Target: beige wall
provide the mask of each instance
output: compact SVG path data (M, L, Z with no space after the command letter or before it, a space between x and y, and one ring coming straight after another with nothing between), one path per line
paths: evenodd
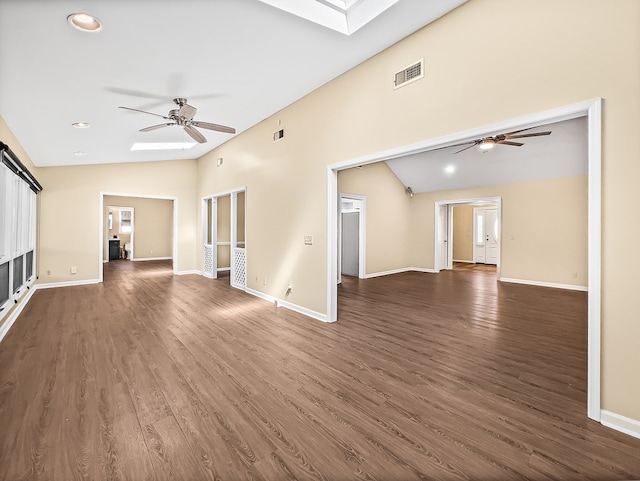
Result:
M196 162L192 160L162 162L147 162L132 164L108 164L96 166L52 167L38 169L38 178L44 186L41 202L40 247L40 282L47 283L98 279L102 257L100 249L100 192L167 197L175 197L178 201L178 256L176 270L188 271L196 269L194 246L195 238L196 197L193 188L195 184ZM77 266L77 275L70 275L70 266ZM145 252L144 257L152 257ZM52 275L45 275L48 270Z
M173 254L173 200L131 197L104 196L104 212L105 228L107 224L107 214L108 206L114 206L114 217L113 233L117 233L122 245L130 240L130 234L119 234L119 221L117 217L118 207L132 207L134 211L134 259L163 258L171 258ZM105 248L105 260L106 258L106 246Z
M396 269L408 267L409 257L406 247L409 239L411 226L410 197L405 193L405 188L385 163L382 162L361 167L338 172L338 193L361 195L366 197L366 274L371 274L385 272Z
M417 194L413 199L412 210L414 218L422 219L412 237L416 245L411 249L414 266L430 269L434 268L434 206L436 201L474 198L479 197L502 197L500 276L505 278L579 286L587 286L587 177L580 176L521 183Z
M473 211L474 207L469 205L453 206L453 260L464 261L474 261L473 250Z
M629 260L618 246L640 235L640 223L630 223L625 217L625 207L640 203L640 193L634 182L640 175L640 164L631 139L640 129L640 64L634 60L640 56L640 1L619 0L614 7L602 0L523 0L508 2L501 0L473 0L248 130L203 157L198 164L198 196L247 185L248 286L281 297L290 281L295 286L289 300L310 309L326 313L326 166L332 163L598 97L605 98L603 137L603 289L602 293L603 359L603 408L640 420L640 385L634 381L640 358L633 339L640 338L640 325L635 321L640 305L634 273L640 268L640 261ZM426 78L394 91L391 86L393 71L424 57ZM516 231L511 252L528 251L527 240ZM271 136L281 121L287 131L285 139L273 144ZM499 52L500 59L527 59L520 62L486 62L487 52ZM314 246L303 246L303 235L314 235ZM230 161L217 169L215 159L222 156ZM265 287L255 282L256 276L269 279ZM512 271L510 277L525 277L525 272ZM427 259L414 259L427 267Z
M587 285L587 178L583 176L553 179L532 182L508 184L477 188L423 193L409 197L400 183L384 162L340 172L338 176L339 192L367 196L366 225L366 273L370 274L411 267L434 269L435 202L439 201L487 197L502 197L501 277L540 282L562 284L582 287ZM459 212L464 223L461 230L454 232L454 247L458 239L465 244L466 257L459 257L454 253L454 259L473 260L472 238L473 218L473 206L456 206L454 212L454 226Z

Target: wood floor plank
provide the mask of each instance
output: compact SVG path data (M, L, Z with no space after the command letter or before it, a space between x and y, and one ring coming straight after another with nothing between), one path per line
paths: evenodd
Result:
M436 274L406 273L366 280L344 277L339 289L339 323L326 325L230 288L227 278L212 280L193 275L173 277L170 263L115 261L105 265L104 284L37 291L0 346L0 480L296 480L365 480L576 479L607 480L640 479L640 440L606 428L586 418L587 293L499 283L493 269L457 269Z

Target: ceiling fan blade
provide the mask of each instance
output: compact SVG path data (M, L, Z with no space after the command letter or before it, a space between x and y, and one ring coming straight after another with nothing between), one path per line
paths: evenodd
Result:
M166 123L164 124L160 124L140 129L140 132L146 132L169 126L176 125L178 124L174 123Z
M119 108L132 111L139 112L160 117L164 119L170 120L170 118L162 115L149 112L142 110L126 107L120 106L117 108Z
M453 153L456 154L457 154L464 151L469 149L477 145L478 145L479 141L474 141L472 144L462 149L455 152Z
M192 120L195 115L197 111L197 109L187 104L185 104L180 107L178 114L180 117L184 117L187 120Z
M508 139L521 138L533 137L538 136L544 136L549 135L553 132L549 131L544 132L532 133L527 134L515 135L511 135L507 136Z
M190 125L186 125L185 124L184 129L196 142L201 143L206 143L207 139L198 131L193 127Z
M152 93L116 87L105 87L105 90L114 93L131 96L151 99L160 100L166 100L167 96L158 95Z
M524 145L523 143L517 142L513 142L505 140L503 141L498 141L497 144L504 145L517 146L519 147Z
M234 128L221 125L207 122L196 121L192 121L191 124L197 127L206 129L211 130L222 132L234 134L236 133L236 129Z

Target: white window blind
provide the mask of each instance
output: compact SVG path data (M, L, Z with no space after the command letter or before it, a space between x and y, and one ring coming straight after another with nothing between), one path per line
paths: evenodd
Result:
M26 288L35 278L36 203L36 194L43 189L26 168L15 156L5 143L0 142L0 319L6 314L10 305L26 292Z

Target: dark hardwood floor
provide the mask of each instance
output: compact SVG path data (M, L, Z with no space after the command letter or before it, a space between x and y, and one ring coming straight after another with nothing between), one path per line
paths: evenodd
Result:
M345 278L340 288L339 323L325 325L231 288L225 280L215 281L194 275L172 277L169 262L118 262L106 264L103 284L37 291L0 346L0 480L81 480L382 480L640 479L640 440L606 428L586 418L586 293L498 283L491 272L445 271L439 274L409 273L366 280Z

